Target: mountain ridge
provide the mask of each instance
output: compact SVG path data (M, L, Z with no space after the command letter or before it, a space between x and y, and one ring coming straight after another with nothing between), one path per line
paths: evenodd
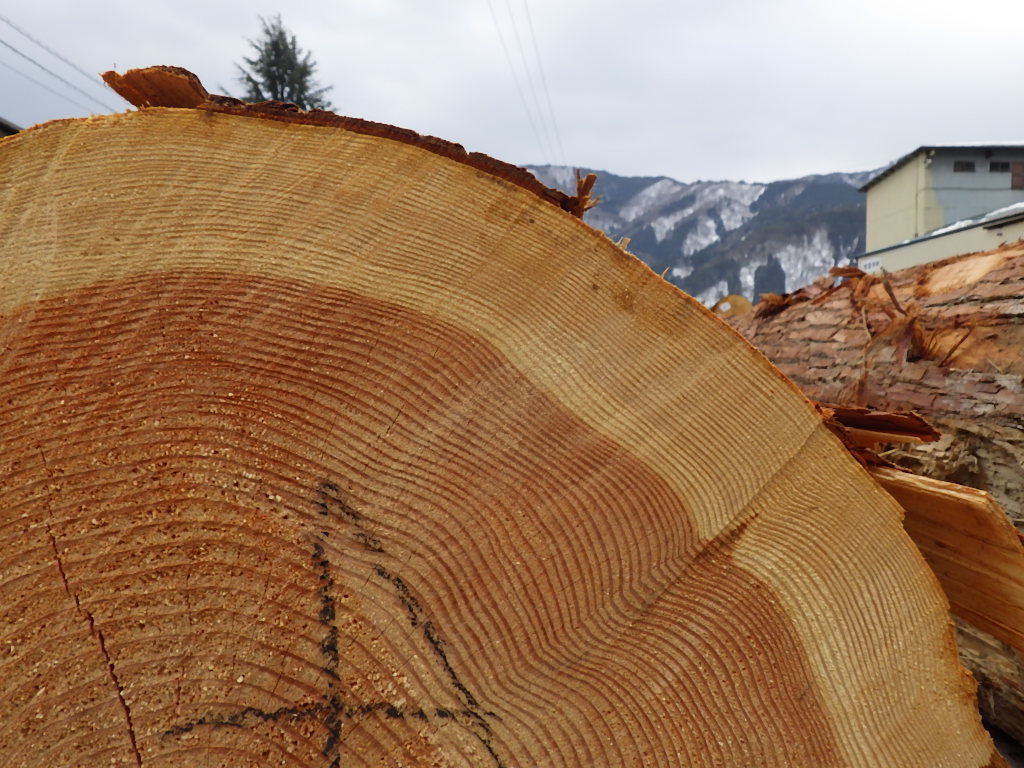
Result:
M845 264L864 249L864 196L857 191L875 172L834 172L772 182L718 181L681 182L666 176L630 177L592 169L580 169L581 174L593 172L598 176L593 193L602 201L586 213L584 220L613 239L629 238L628 250L666 278L709 306L728 294L740 294L753 301L764 292L781 293L794 290L827 273L830 267ZM525 167L546 185L575 194L575 169L566 166L532 165Z

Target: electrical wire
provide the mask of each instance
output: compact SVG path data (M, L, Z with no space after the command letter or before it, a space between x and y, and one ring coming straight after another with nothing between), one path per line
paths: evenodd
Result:
M567 161L550 94L540 54L529 5L528 0L522 0L540 78L555 139L562 165L568 165Z
M554 158L554 146L543 110L541 106L534 80L525 51L519 29L510 0L505 0L505 4L525 76L544 139L551 151L548 157Z
M491 0L487 0L487 2L499 41L525 112L532 132L542 153L546 155L548 151L545 147L532 112L526 97L503 34Z
M91 108L59 92L4 61L0 60L0 65L12 71L33 83L39 87L64 100L87 112L92 112Z
M0 44L9 49L21 57L25 59L78 93L84 96L108 112L112 112L116 111L114 108L110 107L92 96L80 88L38 62L9 43L0 38Z
M84 76L92 83L96 84L98 79L98 75L86 71L24 30L0 13L0 21L6 24L17 32L42 49L69 66Z

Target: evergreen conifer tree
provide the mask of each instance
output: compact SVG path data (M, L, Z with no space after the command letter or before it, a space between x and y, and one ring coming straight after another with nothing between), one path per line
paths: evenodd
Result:
M296 37L283 27L280 15L268 19L261 17L262 33L260 39L249 42L254 51L254 56L243 58L245 66L238 65L239 81L246 89L242 97L246 101L275 100L294 103L303 109L330 109L332 105L325 95L332 86L320 86L313 76L317 66L309 52L304 52L297 44Z

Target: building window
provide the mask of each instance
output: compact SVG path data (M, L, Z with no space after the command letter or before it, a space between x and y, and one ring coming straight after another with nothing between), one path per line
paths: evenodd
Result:
M1011 189L1016 190L1024 190L1024 163L1012 163Z
M992 161L989 165L989 171L993 173L1009 173L1011 169L1011 164L1007 161Z
M975 161L967 161L959 160L954 162L953 167L954 172L975 172Z

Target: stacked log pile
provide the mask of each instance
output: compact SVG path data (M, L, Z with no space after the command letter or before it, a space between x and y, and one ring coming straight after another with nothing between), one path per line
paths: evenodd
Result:
M159 68L112 78L143 110L39 126L0 143L0 738L0 754L8 766L592 766L997 768L1004 765L980 724L972 681L957 662L944 596L901 524L901 509L849 455L802 394L742 339L577 217L588 204L586 179L575 197L557 196L507 166L404 131L273 104L251 107L209 96L187 72Z
M921 475L971 486L991 494L1020 529L1024 520L1024 393L1024 243L1015 243L987 253L965 255L883 276L867 275L853 269L837 270L838 283L828 278L790 296L769 296L753 312L729 321L811 397L840 405L917 411L941 432L939 440L894 444L881 456ZM1018 616L1015 627L992 627L979 612L979 605L1020 613L1023 602L1004 588L984 590L975 584L972 592L960 592L961 608L958 638L962 656L982 684L981 707L992 720L1024 742L1024 666L1019 655L1024 646L1015 641L1024 625ZM978 523L969 549L953 549L945 542L947 562L951 556L975 564L1000 563L997 570L1018 581L1023 568L1017 543ZM973 519L961 510L954 519L968 529Z

